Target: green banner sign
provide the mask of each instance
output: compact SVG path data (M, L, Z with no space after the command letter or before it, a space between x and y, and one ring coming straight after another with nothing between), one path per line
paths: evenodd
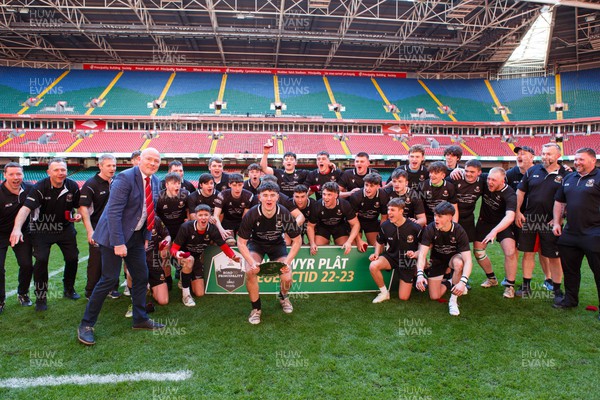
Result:
M309 247L302 247L292 264L293 284L290 292L301 293L369 292L378 290L369 272L369 256L374 251L370 249L365 253L360 253L354 247L348 255L344 255L343 250L338 246L321 246L316 256L310 255ZM222 294L226 293L241 294L247 294L245 283L245 274L242 266L228 258L217 246L211 246L205 250L204 257L206 288L206 294ZM274 294L279 292L279 276L259 276L260 292L267 294ZM383 273L386 285L388 288L392 273L384 271Z

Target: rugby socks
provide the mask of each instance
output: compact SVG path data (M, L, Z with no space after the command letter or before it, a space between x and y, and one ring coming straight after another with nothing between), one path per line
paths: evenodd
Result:
M513 279L512 281L507 279L506 282L508 287L509 286L513 286L515 285L515 281Z
M165 281L167 285L169 291L171 290L173 285L173 281L172 276L168 275L170 276L165 277Z
M251 302L252 306L252 310L253 309L261 310L261 301L260 296L257 301L253 301Z
M532 278L523 278L523 288L530 288L530 286Z
M555 293L560 291L561 287L561 283L557 283L553 281L552 280L553 290Z
M278 299L283 300L288 297L286 296L288 295L285 295L280 291L278 295Z
M495 273L493 272L489 273L486 273L486 277L490 279L496 279Z
M443 280L442 283L442 285L446 287L447 290L451 290L452 284L452 282L448 280Z
M182 288L189 288L191 284L192 279L192 275L191 273L187 273L181 272L181 276Z

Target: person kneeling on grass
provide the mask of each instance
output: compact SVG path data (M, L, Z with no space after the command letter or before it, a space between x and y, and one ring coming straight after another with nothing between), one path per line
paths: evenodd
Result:
M400 275L399 297L402 300L408 300L410 296L413 282L416 272L416 265L415 260L418 255L419 238L422 226L404 217L405 202L398 197L389 201L387 207L388 219L381 224L374 253L369 257L371 261L369 269L372 276L380 291L372 303L380 303L390 299L389 292L385 286L381 270L395 269Z
M172 241L167 228L158 215L154 218L155 222L151 232L151 239L148 241L146 249L146 262L148 269L148 285L153 298L160 305L164 305L168 304L169 297L165 274L165 268L168 264L168 247ZM125 269L127 289L131 290L132 286L132 277ZM125 314L126 318L133 318L133 304L130 303ZM150 313L154 311L155 307L151 300L146 305L146 312Z
M314 256L317 254L319 246L329 245L332 236L335 244L342 247L345 255L349 254L351 250L352 244L360 232L360 224L356 212L347 200L339 198L339 185L335 182L327 182L322 187L322 198L316 202L314 211L310 217L307 227L307 234L310 245L310 254Z
M451 221L456 211L454 206L448 202L442 202L434 208L434 221L426 226L422 234L417 263L417 289L424 292L428 286L430 298L434 300L440 299L448 289L452 292L449 302L449 314L456 317L460 314L457 300L458 296L467 294L466 285L472 270L472 263L468 236L464 230L459 224ZM427 264L427 256L431 248L431 255L428 268L425 268Z
M190 285L194 295L200 297L204 295L204 274L203 255L205 250L211 243L215 243L229 258L238 263L240 259L224 241L217 227L209 222L211 215L211 208L206 204L200 204L195 209L195 220L185 222L180 228L176 238L170 249L171 253L179 262L182 268L181 276L182 288L182 301L185 306L192 307L196 305L191 293L190 292Z
M293 312L293 307L287 295L293 283L292 272L290 266L302 243L301 231L292 215L286 208L278 204L279 186L271 182L264 182L257 189L260 203L249 210L243 218L238 234L238 247L241 254L247 263L246 270L246 285L252 305L252 310L248 320L252 324L259 324L261 316L261 301L259 295L259 287L257 275L260 271L260 265L265 255L272 261L284 262L285 266L281 268L279 277L281 288L278 297L284 312L288 314ZM284 239L284 232L292 239L292 245L289 254Z

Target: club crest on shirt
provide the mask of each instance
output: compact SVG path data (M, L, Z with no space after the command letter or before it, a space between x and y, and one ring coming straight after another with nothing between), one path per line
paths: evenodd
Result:
M475 192L478 193L479 193L481 189L480 188L479 186L476 186L474 189Z
M413 243L414 241L414 236L412 235L408 235L406 240L408 244L409 243Z
M442 196L444 197L448 197L448 195L449 195L447 190L444 190Z
M563 178L561 175L557 175L554 179L554 182L559 183L561 183Z
M587 180L585 185L587 186L585 187L593 187L593 186L595 182L595 180L593 179L588 179L590 180Z
M457 242L455 237L453 235L451 238L450 236L450 241L452 244L456 244L456 242Z
M277 221L276 224L276 228L280 229L280 227L281 229L283 225L282 221Z
M339 208L336 212L336 213L338 216L342 215L342 213L340 209Z
M419 181L424 181L425 180L425 176L423 174L419 176Z
M66 201L68 202L72 202L73 198L73 194L69 193L68 193L66 197Z

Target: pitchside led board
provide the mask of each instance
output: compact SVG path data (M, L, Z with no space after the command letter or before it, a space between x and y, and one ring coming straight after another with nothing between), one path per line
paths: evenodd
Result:
M343 250L338 246L320 246L317 256L311 256L309 247L301 248L292 265L293 277L293 286L290 292L313 293L361 292L379 291L369 272L369 256L373 252L360 253L354 247L348 255L344 255ZM205 267L206 294L247 294L245 283L245 273L242 265L230 259L216 246L211 246L204 251ZM279 293L279 276L259 276L259 280L261 293ZM384 280L388 287L391 280L391 273L383 271Z

